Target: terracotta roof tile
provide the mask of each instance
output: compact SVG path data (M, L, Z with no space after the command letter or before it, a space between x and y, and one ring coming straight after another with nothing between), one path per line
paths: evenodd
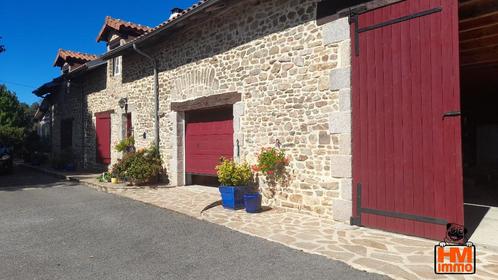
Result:
M140 35L152 29L150 27L114 18L107 16L103 25L97 37L97 42L106 41L105 37L110 30L121 31L126 30L130 30L138 35Z
M107 53L119 52L123 49L132 45L136 42L141 40L155 32L167 28L171 24L183 17L187 15L197 9L203 9L203 6L208 6L211 2L215 2L215 0L201 0L188 8L179 13L175 16L171 18L148 30L122 46L113 51Z
M56 66L63 66L63 62L68 60L69 59L79 60L83 62L86 62L91 61L97 59L98 56L96 55L78 52L68 50L60 49L59 49L57 53L57 55L53 65Z
M179 13L175 16L163 22L157 26L153 28L152 28L140 36L138 37L142 37L155 30L159 29L168 24L174 21L187 14L194 9L199 7L211 1L212 0L202 0L198 2L193 4L193 5Z

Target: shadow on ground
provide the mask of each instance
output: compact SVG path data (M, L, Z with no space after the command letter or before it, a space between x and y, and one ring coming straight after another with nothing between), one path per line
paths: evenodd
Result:
M489 207L477 205L473 205L465 204L464 207L464 213L465 227L467 228L468 232L468 236L471 237L481 222L484 218L486 214L489 210Z
M60 186L65 185L74 185L78 183L72 182L62 180L58 178L50 176L45 176L38 172L22 166L14 166L14 172L10 174L0 174L0 191L15 191L30 188L47 188Z

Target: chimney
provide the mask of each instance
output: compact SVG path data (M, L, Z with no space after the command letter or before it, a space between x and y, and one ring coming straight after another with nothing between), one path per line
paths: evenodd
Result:
M171 11L171 16L170 14L169 20L170 20L175 17L179 15L179 14L183 12L183 9L177 8L173 8Z

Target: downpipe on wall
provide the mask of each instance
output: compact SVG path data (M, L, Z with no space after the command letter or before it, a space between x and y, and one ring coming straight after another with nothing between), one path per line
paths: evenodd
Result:
M159 87L158 72L157 63L155 59L154 59L149 55L140 50L134 42L133 47L133 49L139 54L143 56L149 60L151 62L153 66L154 76L154 83L155 105L155 145L158 151L159 151L159 145L160 141L159 134Z

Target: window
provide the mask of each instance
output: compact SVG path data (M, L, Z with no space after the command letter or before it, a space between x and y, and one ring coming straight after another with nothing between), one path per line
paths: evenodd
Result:
M112 64L113 72L112 70L113 76L120 75L121 73L121 56L120 56L112 59Z

